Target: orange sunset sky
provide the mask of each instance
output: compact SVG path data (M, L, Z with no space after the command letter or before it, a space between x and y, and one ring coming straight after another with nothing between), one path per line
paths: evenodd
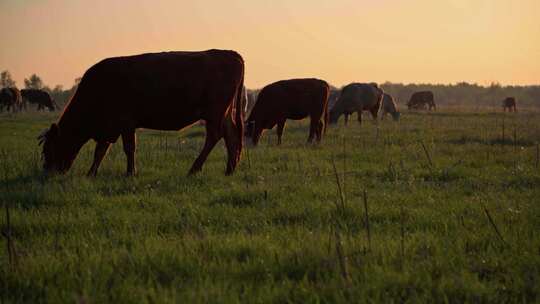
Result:
M0 52L0 70L9 70L19 86L23 86L23 79L36 72L49 87L59 84L68 87L93 64L106 57L170 50L202 50L211 48L234 49L243 55L246 63L246 85L253 89L280 79L303 77L318 77L338 86L354 81L455 83L461 81L474 82L485 85L495 81L504 84L540 84L540 0L338 0L275 0L269 1L247 0L186 1L100 0L0 0L0 22L2 33Z

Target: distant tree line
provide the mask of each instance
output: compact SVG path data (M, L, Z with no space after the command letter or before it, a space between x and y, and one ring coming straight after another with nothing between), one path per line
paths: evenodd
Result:
M502 101L507 97L515 97L518 101L518 107L536 107L540 108L540 85L516 86L503 86L497 83L493 83L488 86L483 86L476 84L470 84L466 82L445 85L443 84L408 84L385 82L380 85L385 92L393 96L399 105L403 106L407 103L414 92L430 90L434 93L436 105L444 106L454 106L474 108L479 107L502 107ZM331 90L334 92L339 91L341 88L331 85ZM248 92L256 96L260 90L248 90ZM339 95L339 92L333 94Z
M72 87L68 89L64 89L62 85L57 85L52 88L45 84L39 76L35 74L30 75L29 77L24 79L24 87L20 88L15 84L17 83L13 80L9 71L5 70L0 73L0 88L9 87L17 87L20 89L40 89L48 92L55 101L60 108L63 108L70 98L74 93L80 80L80 78L75 79L75 81Z
M477 84L471 84L464 82L451 85L435 84L403 84L386 82L380 85L384 91L397 98L399 104L405 104L409 99L413 92L426 90L430 90L434 93L435 101L438 105L447 106L484 107L501 107L503 99L511 96L517 98L519 107L540 107L540 85L520 86L503 86L497 83L493 83L488 86L481 86Z
M517 98L519 107L540 107L540 85L518 86L503 86L497 83L493 83L488 86L484 86L463 82L455 84L406 84L385 82L380 85L384 91L390 94L397 99L398 104L404 105L409 99L413 92L424 90L432 90L435 96L435 100L438 105L447 106L484 107L500 107L503 99L510 96ZM63 108L75 91L81 78L76 78L72 87L68 89L64 89L62 85L57 85L52 88L44 84L43 80L38 75L34 74L24 79L24 88L41 89L47 91L56 102L60 108ZM0 88L7 87L16 87L16 83L12 78L10 72L6 70L0 73ZM256 96L259 90L248 90ZM332 89L338 89L332 85Z

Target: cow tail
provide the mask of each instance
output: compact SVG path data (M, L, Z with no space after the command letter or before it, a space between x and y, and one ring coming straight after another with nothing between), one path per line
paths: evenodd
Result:
M239 140L239 151L241 151L243 146L244 124L243 113L242 102L243 104L242 97L244 85L244 65L242 65L242 73L240 83L238 87L236 96L235 105L236 110L235 111L236 129Z
M326 99L326 102L324 110L324 121L323 134L326 135L326 131L329 123L329 110L330 112L329 106L330 88L328 87Z
M328 108L328 103L325 110L324 119L324 125L323 134L326 135L326 131L329 123L329 112L330 110Z

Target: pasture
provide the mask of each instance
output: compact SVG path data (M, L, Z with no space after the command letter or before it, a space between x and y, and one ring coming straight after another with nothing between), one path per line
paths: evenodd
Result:
M337 126L329 127L321 145L306 145L310 122L287 122L281 147L276 146L275 130L265 132L257 148L244 150L242 160L234 176L224 177L226 155L223 140L214 148L200 175L185 176L204 143L204 127L196 126L180 132L138 131L137 177L125 178L126 161L120 141L112 147L95 179L84 177L91 164L94 143L86 144L68 175L45 178L41 173L40 151L35 137L57 117L58 113L0 114L0 221L3 233L0 243L0 302L156 303L317 302L441 302L458 303L535 302L540 300L540 172L538 144L540 140L540 114L529 110L515 114L485 111L473 112L443 109L433 113L403 113L399 124L388 119L376 127L365 113L364 125L358 127L355 114L346 129L342 118ZM9 210L10 224L5 213Z

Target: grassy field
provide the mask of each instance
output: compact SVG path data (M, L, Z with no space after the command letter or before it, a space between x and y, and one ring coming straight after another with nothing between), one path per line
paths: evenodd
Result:
M540 301L540 166L537 161L540 138L540 114L529 112L514 114L441 110L436 113L403 113L401 122L384 121L377 128L368 118L360 128L354 119L347 129L342 124L329 128L322 145L307 145L308 121L287 123L282 146L276 147L275 131L266 132L259 147L246 150L235 176L224 177L226 153L222 142L213 150L200 175L187 178L186 174L204 142L204 128L197 126L179 133L140 130L137 158L138 177L125 178L126 163L120 142L112 147L95 180L84 176L91 164L94 143L87 143L68 175L45 178L41 173L40 151L35 138L59 114L0 114L0 222L4 236L0 242L0 302L160 303L175 302L185 303L286 302L317 303L378 302L523 303ZM8 230L5 210L8 205L11 217ZM8 254L8 234L12 253Z

